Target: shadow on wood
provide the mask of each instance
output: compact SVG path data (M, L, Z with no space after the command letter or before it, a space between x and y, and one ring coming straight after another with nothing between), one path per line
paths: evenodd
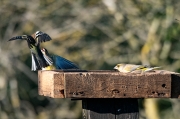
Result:
M171 77L172 80L171 85L171 98L180 98L180 74L172 74Z

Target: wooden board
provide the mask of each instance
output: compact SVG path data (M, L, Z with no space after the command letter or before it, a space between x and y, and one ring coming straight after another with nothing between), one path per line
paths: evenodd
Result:
M49 72L43 71L39 71L38 74L38 83L39 95L40 95L56 98L64 98L64 75L65 74L61 73L54 71L47 71Z
M129 73L119 73L121 72L103 70L99 71L84 71L78 70L80 71L58 70L54 71L39 71L39 94L41 95L48 96L54 98L172 98L178 98L180 94L180 87L179 89L180 81L180 76L178 73L160 70L160 71L144 73L145 74Z
M140 74L135 74L125 73L127 74L116 72L100 72L102 73L96 72L85 72L79 73L73 72L71 73L66 73L64 74L65 78L65 97L68 98L155 98L162 97L166 98L171 96L171 75L167 74L152 73Z

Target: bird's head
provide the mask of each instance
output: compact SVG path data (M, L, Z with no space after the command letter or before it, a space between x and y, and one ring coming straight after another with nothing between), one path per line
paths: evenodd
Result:
M45 59L47 64L49 65L53 65L53 60L49 53L48 53L47 49L43 48L42 47L41 52L43 55L44 59Z
M122 66L122 64L117 64L114 68L115 70L119 70Z
M35 40L32 36L28 35L24 35L20 36L17 36L13 37L7 41L20 40L26 40L30 49L34 46L36 45L36 41Z
M42 54L48 56L49 54L47 50L48 49L42 48L41 50Z
M116 70L120 71L121 72L126 65L127 64L118 64L113 68Z

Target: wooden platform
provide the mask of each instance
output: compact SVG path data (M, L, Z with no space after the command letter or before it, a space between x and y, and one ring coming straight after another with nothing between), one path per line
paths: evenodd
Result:
M38 73L39 83L38 81L39 87L39 95L47 96L54 98L65 98L78 99L82 100L82 105L83 119L139 119L139 113L138 98L180 98L180 74L178 73L160 70L159 71L142 73L121 73L116 71L100 70L96 71L74 70L57 70L55 71L39 71Z
M121 73L116 71L100 70L96 71L74 70L58 70L54 71L38 71L39 83L39 95L47 96L54 98L180 98L180 74L178 73L161 70L155 72L139 73Z

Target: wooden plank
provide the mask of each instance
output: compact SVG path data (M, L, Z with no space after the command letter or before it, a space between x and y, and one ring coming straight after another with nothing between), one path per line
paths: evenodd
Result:
M65 83L65 97L68 98L166 98L171 97L171 74L166 72L158 72L140 74L134 73L130 73L110 72L67 72L69 73L64 73Z
M153 97L160 98L180 98L180 74L178 73L160 70L152 73L137 74L131 73L125 73L127 74L117 72L110 70L101 70L93 71L95 70L90 71L82 70L58 70L54 71L38 71L39 81L39 95L48 96L54 98L64 98L64 89L66 94L66 98L98 98L96 97L105 98L149 98Z
M38 91L39 95L41 95L54 98L64 98L64 73L67 72L79 72L77 71L84 72L89 72L86 70L73 70L69 69L71 70L51 70L51 71L49 70L45 71L39 70L38 73ZM94 72L104 72L104 70L94 70ZM108 72L111 70L106 70L106 72Z
M138 99L127 99L107 98L101 98L103 99L97 98L89 98L87 99L82 99L83 115L83 119L128 119L139 119L138 101Z
M49 72L43 71L38 71L38 81L39 95L40 95L56 98L64 98L64 75L65 74L61 73L54 71L47 71Z

